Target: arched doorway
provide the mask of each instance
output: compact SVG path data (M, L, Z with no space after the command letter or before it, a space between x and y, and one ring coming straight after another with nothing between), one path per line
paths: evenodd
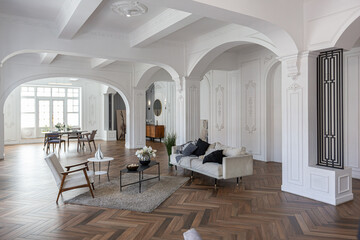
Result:
M35 76L30 78L24 79L19 81L19 85L9 93L4 105L4 123L5 127L4 136L4 140L5 144L15 144L24 143L41 142L44 136L43 132L52 131L57 123L64 124L66 129L79 128L89 131L97 130L97 139L107 140L106 123L106 106L105 102L107 90L110 86L102 81L79 77L44 77ZM126 112L130 112L128 100L120 90L114 90L120 94L126 108ZM129 123L125 127L129 130ZM126 138L126 143L130 140ZM113 89L117 88L112 86ZM127 117L127 123L129 122Z
M281 66L279 62L274 62L267 74L266 80L266 145L266 156L265 160L268 161L278 162L282 162L282 117L281 94Z

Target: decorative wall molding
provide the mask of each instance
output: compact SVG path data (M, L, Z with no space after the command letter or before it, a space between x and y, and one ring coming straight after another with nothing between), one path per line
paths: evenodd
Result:
M303 186L303 125L302 121L303 117L303 92L302 88L297 88L293 90L288 89L286 95L286 125L287 157L287 176L288 182L294 184L298 185Z
M245 98L246 102L245 108L246 118L245 129L249 134L253 134L257 129L256 124L256 110L257 112L256 106L257 102L256 95L256 84L253 80L249 80L245 85L245 94L246 94Z
M317 174L311 173L310 174L310 188L316 191L324 192L325 193L329 193L329 176L325 176Z
M344 176L339 176L338 179L338 194L341 194L346 192L350 190L350 176L348 175L342 175Z
M295 83L291 84L288 88L288 90L296 91L297 90L303 88L299 85L300 84Z
M224 127L224 87L220 86L222 85L217 85L219 86L215 88L215 126L218 131L220 131L225 128Z
M274 55L268 55L264 57L264 64L266 64L272 60L276 58L275 57Z
M88 98L89 105L88 114L89 118L88 119L88 123L92 126L96 125L96 114L97 116L96 111L96 96L92 95L91 94Z

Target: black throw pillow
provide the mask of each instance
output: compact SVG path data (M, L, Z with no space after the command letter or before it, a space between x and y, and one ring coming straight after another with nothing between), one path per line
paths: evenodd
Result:
M204 155L210 144L204 141L199 138L196 144L197 148L198 147L193 153L194 155L199 156Z
M184 156L190 156L198 147L191 143L189 144L188 145L183 151L182 154Z
M222 160L224 155L223 154L223 150L217 150L205 156L203 160L203 164L209 162L213 162L217 163L222 164Z

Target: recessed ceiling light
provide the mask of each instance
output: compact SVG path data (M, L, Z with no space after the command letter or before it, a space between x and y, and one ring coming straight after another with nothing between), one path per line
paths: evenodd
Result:
M69 78L70 81L78 81L80 79L78 78Z
M111 7L112 11L119 14L123 16L129 17L138 16L145 14L148 10L148 8L143 4L137 1L129 0L125 1L119 1L112 4Z

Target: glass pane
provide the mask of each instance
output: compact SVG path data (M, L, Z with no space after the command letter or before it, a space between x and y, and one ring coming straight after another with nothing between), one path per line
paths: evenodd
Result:
M21 96L35 96L35 88L33 87L22 87L21 90Z
M22 113L21 116L21 128L30 128L35 127L35 114L33 113Z
M79 89L68 89L68 95L66 96L71 97L78 97L79 95Z
M76 127L79 126L79 114L77 113L68 113L67 118L67 125L72 127Z
M32 98L22 98L21 101L21 112L26 112L28 113L35 112L35 100Z
M39 127L49 127L50 125L50 101L48 100L40 100L39 103Z
M37 89L37 96L42 97L50 97L51 95L51 88L39 87Z
M62 101L53 101L53 125L57 125L55 124L59 123L63 124L64 122L64 102Z
M67 111L70 112L78 112L79 110L79 100L77 99L68 99L67 102Z
M65 90L67 89L63 88L52 88L52 96L55 97L65 97Z

